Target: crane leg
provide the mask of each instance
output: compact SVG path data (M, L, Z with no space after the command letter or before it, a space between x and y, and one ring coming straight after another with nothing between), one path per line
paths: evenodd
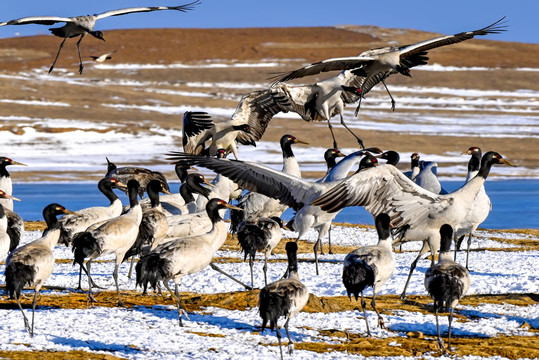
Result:
M182 316L183 313L189 321L190 320L186 310L184 306L181 304L181 300L180 295L178 291L177 284L175 284L175 291L171 290L169 285L168 284L168 280L170 279L166 279L163 283L172 296L176 301L178 313L179 325L181 327L183 327Z
M319 238L318 238L315 244L313 249L314 251L315 263L316 275L319 275L318 258L318 247L319 247L321 243L321 239Z
M328 252L329 254L333 254L332 250L331 239L331 223L328 230L328 241L329 247Z
M293 354L294 344L290 337L288 326L290 318L291 317L288 317L284 325L285 330L289 341L288 347L288 351L289 355L291 355Z
M448 345L447 350L450 351L451 333L451 326L453 317L454 309L455 308L451 307L450 314L449 313L448 328Z
M420 259L428 250L427 251L428 248L425 243L424 243L422 248L419 253L416 259L411 264L407 280L404 287L403 291L400 297L403 301L406 297L406 290L410 280L413 272L415 269L417 265L417 263ZM434 260L434 255L433 258Z
M31 330L31 329L27 318L22 307L20 302L20 298L18 296L17 298L17 304L19 308L20 309L23 316L25 328L30 334Z
M121 296L118 283L118 274L119 264L117 263L116 262L113 274L113 278L115 282L117 292L118 300L118 306L123 307L124 307L124 304L122 300L121 301Z
M220 273L228 277L232 280L236 282L244 287L248 290L252 290L253 288L250 286L236 279L229 274L225 272L219 268L213 263L210 263L211 268Z
M80 49L80 44L85 35L86 34L82 34L76 44L78 52L79 60L79 74L82 74L83 70L83 66Z
M54 68L55 64L57 61L60 53L67 38L64 38L64 39L61 43L58 50L57 54L48 72L50 74Z
M91 264L91 259L87 262L86 266L86 270L88 281L89 290L88 293L88 300L92 303L93 303L97 302L92 293L92 285L93 281L90 274Z
M328 117L327 121L328 127L331 133L333 140L333 147L337 149L338 149L337 141L336 140L333 130L333 128L330 122L330 120Z
M343 118L342 113L340 113L340 119L341 125L343 125L356 139L361 148L361 149L365 149L364 143L363 143L362 139L357 136L346 124Z
M467 243L466 260L466 269L469 270L469 254L472 238L472 233L470 232Z
M371 337L370 327L369 326L368 319L366 311L366 303L363 296L363 291L361 291L361 305L364 316L365 322L366 323L367 335L369 337Z
M375 294L373 290L373 296L372 300L371 305L376 313L378 317L378 326L383 329L385 329L386 328L384 322L384 321L378 310L377 310L375 301L376 293Z
M265 258L263 268L264 275L265 287L267 284L267 255L265 255Z
M276 324L275 328L276 330L276 334L278 341L280 353L280 356L281 360L283 360L282 344L281 337L281 336L278 325Z
M394 99L389 91L388 87L386 85L384 80L381 80L381 81L387 92L391 100L391 108L393 112L395 109L395 105L396 103Z
M250 271L251 279L251 288L254 288L254 282L253 267L254 263L253 265L253 259L254 258L250 257L249 262Z
M357 105L356 109L354 113L354 116L357 117L360 109L363 96L362 94L359 96L358 107ZM361 89L362 91L360 92L363 93L363 88Z
M128 274L128 279L131 279L132 275L132 272L135 258L133 255L131 258L129 271Z
M444 343L442 339L440 334L440 330L438 316L438 306L435 302L434 307L435 305L435 312L437 331L437 340L441 351L443 352L444 347Z
M37 302L37 298L39 291L39 289L34 289L34 296L32 304L32 317L30 333L30 337L33 337L34 333L34 320L35 310Z

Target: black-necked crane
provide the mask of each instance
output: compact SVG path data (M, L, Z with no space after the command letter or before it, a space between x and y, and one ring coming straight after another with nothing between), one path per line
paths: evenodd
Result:
M386 151L376 157L378 158L386 160L386 164L397 166L400 160L400 156L398 152L392 150Z
M0 261L5 260L9 252L12 251L11 246L11 239L8 233L8 219L5 212L2 204L0 204ZM19 199L12 196L8 194L2 190L0 190L0 199L8 199L12 200L21 201Z
M174 194L167 193L169 194L159 196L159 202L162 208L162 212L167 216L170 216L193 213L197 210L195 194L204 196L205 198L209 197L211 190L203 186L203 184L213 188L213 184L209 183L202 174L192 173L186 176L183 182L180 186L179 192ZM140 201L143 210L151 206L151 201L148 197Z
M412 153L411 156L411 170L403 173L412 180L415 180L415 178L419 173L420 172L419 163L420 155L417 153Z
M142 219L142 210L137 198L139 187L137 180L129 180L127 184L130 204L131 208L128 212L124 214L106 221L98 227L89 231L78 233L73 240L74 261L73 264L78 263L85 271L88 277L89 293L89 299L95 301L92 294L92 282L90 268L92 260L104 255L115 254L115 265L113 276L115 282L118 298L118 305L123 307L118 282L118 272L119 266L124 259L124 255L136 241L139 230L139 226ZM85 267L83 261L88 258Z
M93 31L96 21L108 17L143 12L150 12L162 10L177 10L183 12L192 10L194 6L200 3L200 0L195 1L184 5L176 6L166 6L136 7L107 11L99 14L70 17L46 16L35 16L27 17L1 22L0 26L11 25L24 25L28 24L51 25L64 22L66 23L63 27L49 29L53 35L63 38L58 50L57 54L49 70L49 74L53 70L57 60L65 42L69 38L80 37L76 44L79 58L79 73L82 74L83 66L80 50L80 44L83 38L89 34L105 42L102 31Z
M286 226L298 232L298 241L311 228L315 228L318 232L318 237L314 247L316 271L318 275L318 249L322 238L326 236L330 225L336 214L323 211L317 206L310 205L310 203L341 181L337 180L322 182L309 182L300 178L275 170L263 165L252 162L214 158L178 152L171 152L168 159L188 165L198 165L208 168L238 184L242 188L253 192L257 192L276 199L296 211L293 221L289 222ZM375 165L378 161L370 155L360 163L360 169ZM333 168L332 172L339 171L339 166L345 159Z
M136 265L137 285L142 286L145 293L149 283L155 289L159 282L163 282L176 302L178 311L179 325L183 327L182 314L187 315L181 301L178 287L183 276L199 272L210 264L216 251L223 245L227 235L226 225L219 211L228 208L232 209L237 208L220 199L212 198L206 205L207 214L211 221L211 225L206 233L202 235L178 238L161 244L140 260ZM168 283L172 280L175 285L175 291L171 290Z
M122 183L127 184L129 180L134 179L139 183L138 195L142 198L148 184L151 180L155 179L159 180L165 184L165 188L170 191L168 183L163 173L145 168L132 166L119 167L114 163L107 158L107 172L105 176L109 178L113 177ZM121 186L117 188L127 193L127 187Z
M159 192L169 193L161 181L153 179L147 184L147 190L148 196L151 202L150 207L142 210L142 219L139 226L139 231L135 242L127 252L125 253L123 261L125 261L131 256L130 268L128 274L128 278L131 279L132 270L134 262L134 257L137 255L141 256L144 246L148 246L149 248L153 248L153 243L158 244L165 238L168 228L168 223L167 218L163 211L160 201Z
M9 195L12 195L13 188L12 185L12 180L10 174L5 167L12 165L16 165L25 166L27 165L16 161L15 161L10 158L2 156L0 159L0 189ZM5 209L9 210L13 210L13 200L9 198L1 198L0 203Z
M199 196L196 201L197 207L197 211L204 211L209 198L218 198L223 200L229 202L234 199L238 199L242 195L243 190L238 184L226 177L217 174L211 182L211 190L207 197ZM222 159L226 158L226 151L223 149L218 149L216 156L218 159Z
M460 299L466 294L470 284L470 277L467 269L454 261L450 253L450 249L453 238L453 230L450 225L444 224L440 229L440 236L441 240L438 263L430 267L425 274L424 284L427 291L434 301L434 309L436 318L437 338L440 349L444 353L444 343L441 337L438 316L439 311L449 311L448 322L448 350L450 350L451 334L451 326L454 310Z
M243 123L238 124L233 118L225 121L214 121L206 112L184 112L183 121L183 132L182 139L184 151L195 154L202 154L208 156L216 156L219 149L224 149L227 155L232 152L234 156L238 160L237 136L241 133L250 133L250 125ZM253 142L248 145L256 145Z
M470 226L477 222L475 203L477 195L481 190L493 164L499 164L512 165L499 154L495 152L488 152L482 158L480 171L476 177L452 193L439 195L428 191L418 186L393 166L382 165L358 173L340 182L319 198L311 203L320 207L322 211L334 212L349 206L363 206L374 216L384 212L391 216L391 224L398 236L396 244L411 241L423 241L423 246L416 259L412 262L406 284L401 297L405 297L407 286L418 261L425 254L430 250L431 254L436 254L440 245L440 227L444 224L452 224L456 232L461 231L469 231Z
M384 86L391 100L391 109L395 110L395 101L391 95L385 83L385 79L391 75L398 73L410 77L410 69L415 66L427 64L428 59L427 54L429 50L457 43L471 39L477 36L482 36L490 34L496 34L505 31L504 17L492 24L478 30L462 32L452 35L438 37L422 41L414 44L398 46L390 46L368 50L363 52L358 56L327 59L277 76L276 81L286 81L311 75L315 75L322 72L333 71L351 70L352 74L365 78L360 88L362 95L359 99L358 110L361 104L361 98L366 94L376 85L381 82Z
M280 217L282 213L286 210L287 206L279 202L279 200L270 198L262 194L254 192L249 192L243 195L237 206L243 209L243 211L231 211L231 229L234 233L242 220L253 220L262 217L266 218L275 217ZM294 154L292 145L297 144L309 144L299 139L292 135L287 134L280 137L280 144L283 160L282 172L296 177L301 178L301 172L299 164Z
M290 337L288 327L290 319L304 308L308 301L309 297L309 293L307 287L299 280L298 270L297 253L298 247L295 242L288 242L285 247L288 259L288 267L287 271L288 277L269 284L262 289L259 294L259 312L262 319L261 329L264 330L268 322L271 330L275 329L279 345L281 360L283 359L281 336L279 329L278 322L279 318L283 317L287 318L284 325L289 342L288 349L290 355L293 351L293 342Z
M61 232L59 243L67 246L71 246L74 235L85 230L93 224L119 216L122 212L122 203L118 196L114 192L112 188L128 186L114 178L102 178L97 185L99 190L109 201L109 206L99 206L86 208L78 210L76 214L63 216L59 221Z
M273 250L278 244L282 237L281 229L286 228L279 217L260 217L255 219L245 220L238 225L237 236L238 240L244 254L244 261L249 257L249 263L251 279L251 287L254 287L253 263L257 252L264 252L264 263L263 268L265 285L267 285L267 261Z
M343 71L338 75L318 82L313 84L297 85L292 85L283 83L275 84L270 88L279 95L284 97L289 101L278 104L282 112L292 112L296 113L304 120L308 122L316 121L314 122L326 121L332 137L334 148L338 148L337 141L330 120L335 115L339 115L341 125L355 137L361 148L364 148L363 141L349 128L344 120L343 116L345 104L350 103L355 103L362 95L361 90L365 77L355 75L348 71Z
M377 309L375 300L376 295L391 276L395 268L395 262L392 250L392 238L390 232L390 217L384 213L380 213L375 220L375 224L379 240L377 245L363 246L349 253L344 259L342 280L350 299L353 294L356 300L361 296L361 304L363 311L368 336L371 336L363 293L364 289L368 287L373 287L373 295L371 304L378 317L378 325L384 328L384 322L382 317Z
M456 247L455 252L455 261L457 252L460 248L463 240L467 235L466 265L466 268L469 269L469 254L472 238L472 234L483 221L487 218L489 213L492 209L492 205L490 199L487 194L484 185L483 186L478 193L474 202L474 208L472 212L473 215L467 228L459 229L455 234ZM468 163L468 170L466 183L475 177L476 177L480 170L481 156L481 149L478 147L471 147L463 154L472 155Z
M60 236L60 228L56 216L62 214L69 214L73 213L58 204L54 203L44 207L43 214L46 223L48 231L40 238L14 250L9 256L6 262L6 268L5 272L6 282L6 288L11 298L15 298L19 308L23 314L25 327L31 336L33 336L34 330L34 317L38 294L44 282L52 273L55 262L53 248L56 246ZM34 288L34 295L32 305L32 320L30 325L21 305L20 300L21 292L25 286L30 286Z
M85 231L93 225L121 215L122 211L122 204L120 198L113 192L113 187L126 187L127 185L120 182L114 178L103 178L98 183L98 188L101 192L110 202L109 206L104 206L85 208L77 211L77 214L68 214L59 219L59 224L61 231L59 243L67 246L71 246L74 237L77 233ZM77 289L82 290L81 282L83 269L81 265L79 273L79 280Z
M0 205L4 207L4 212L8 222L7 227L7 233L10 239L9 251L14 250L18 245L24 233L24 222L20 216L13 211L13 200L8 197L0 197ZM10 158L1 156L0 159L0 189L8 195L12 195L12 180L10 174L5 167L12 165L27 166L25 164L15 161Z
M438 166L437 162L431 161L421 161L419 165L420 165L420 171L414 179L414 182L423 188L436 194L446 194L448 193L442 186L438 178L437 169L438 171Z

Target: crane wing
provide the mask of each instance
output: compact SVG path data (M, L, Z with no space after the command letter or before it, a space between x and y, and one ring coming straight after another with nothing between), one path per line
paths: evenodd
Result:
M232 117L232 124L236 125L243 124L247 124L251 127L249 132L240 132L235 139L244 145L250 145L261 139L273 116L282 111L287 111L286 108L290 103L287 97L272 88L256 91L244 95L240 101Z
M434 194L420 187L409 179L395 167L391 165L382 165L367 169L345 179L312 203L321 207L321 209L330 212L334 212L349 206L363 206L374 216L386 212L391 218L391 226L402 230L404 226L420 223L427 220L432 213L440 213L454 202L451 194L445 195Z
M204 150L204 144L211 136L211 132L208 130L215 126L211 116L204 112L194 112L188 111L184 113L183 121L182 136L182 142L184 151L188 153L199 154Z
M51 25L60 22L73 22L72 18L65 17L47 16L36 16L32 17L26 17L18 19L11 20L4 22L0 23L0 26L11 25L39 24L42 25Z
M186 165L196 165L205 167L214 171L230 179L241 187L252 192L257 192L272 198L277 199L282 203L296 210L299 209L326 191L330 187L326 184L310 183L301 179L256 163L225 159L220 159L189 154L178 152L172 152L168 154L168 159Z
M143 7L139 7L127 8L115 10L108 11L95 15L97 20L104 18L113 16L117 16L132 13L145 12L149 12L163 10L177 10L183 12L189 11L194 9L194 6L199 4L200 0L195 1L184 5L176 6L163 6Z
M287 81L307 76L318 74L322 72L347 70L354 69L364 66L377 58L366 56L359 55L361 56L350 57L332 58L308 65L302 68L288 72L278 74L270 79L275 83Z

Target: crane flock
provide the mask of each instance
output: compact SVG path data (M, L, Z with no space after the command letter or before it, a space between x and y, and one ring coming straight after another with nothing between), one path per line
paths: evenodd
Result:
M99 287L93 281L90 273L92 260L107 254L115 254L114 278L119 306L123 306L118 280L118 268L129 256L140 255L136 268L136 284L146 293L148 286L168 289L176 303L179 325L183 326L183 316L189 319L179 291L180 280L209 266L222 273L212 262L215 254L223 245L228 236L223 211L233 209L231 231L235 232L250 266L251 286L243 284L247 289L254 288L253 263L257 252L264 252L264 287L258 292L262 331L267 325L276 331L282 359L283 355L278 322L284 316L290 354L294 346L288 330L289 320L307 304L310 292L298 277L298 242L310 228L319 230L314 250L315 270L318 275L318 252L337 212L348 206L362 206L374 216L379 243L357 248L343 259L342 282L350 297L360 298L368 335L371 337L363 291L368 287L373 287L372 306L378 317L379 327L385 323L376 306L376 295L395 271L395 255L391 248L406 242L419 241L424 245L411 266L402 297L418 261L429 251L432 255L431 266L425 276L425 289L434 300L439 348L445 351L438 324L438 311L450 308L448 346L451 338L451 324L454 308L470 286L467 252L465 268L455 262L449 254L452 241L458 248L466 235L469 250L472 234L487 217L492 206L483 186L493 164L513 165L496 152L490 150L482 156L479 147L470 147L465 153L471 156L466 183L455 192L443 192L436 175L436 163L419 160L418 152L411 155L411 171L406 174L395 168L401 158L397 152L365 147L363 140L348 128L343 117L344 106L358 102L356 114L363 98L378 82L383 84L391 100L391 109L395 111L395 101L384 82L391 74L410 76L411 67L427 64L427 51L482 36L505 31L502 19L478 30L439 37L404 46L391 46L365 51L358 56L327 59L290 72L278 74L267 89L253 91L244 95L229 120L217 121L204 111L186 111L183 116L183 152L171 151L167 159L173 162L182 183L179 194L171 194L167 180L162 173L139 167L118 167L107 158L107 173L97 186L110 202L109 206L86 208L71 212L55 202L42 210L47 227L40 239L18 248L24 224L13 211L12 183L5 166L25 164L0 156L0 256L7 257L5 274L7 290L23 314L25 327L33 337L37 296L44 282L52 274L55 262L52 250L58 244L72 246L76 262L88 277L88 296L93 302L92 288ZM333 146L324 155L329 170L318 182L301 179L300 166L292 151L292 144L309 144L287 133L280 140L284 166L280 172L259 163L240 160L239 145L254 145L261 139L274 116L281 112L295 112L306 121L326 121L331 132ZM184 5L129 8L76 17L34 16L0 22L0 26L13 25L66 23L63 27L50 29L53 35L63 38L49 72L53 70L66 39L78 36L79 74L83 71L79 42L88 34L104 41L102 32L92 30L98 19L132 13L164 10L191 11L201 2L197 0ZM267 259L281 240L281 228L288 228L298 233L296 240L287 243L288 268L284 278L267 283ZM339 114L341 124L355 137L361 149L346 156L339 151L330 119ZM34 289L31 324L27 319L20 302L21 292L26 285ZM338 75L306 85L289 84L290 80L335 70L340 71ZM218 174L212 185L200 174L187 172L194 165L205 167ZM288 206L297 212L285 227L280 217ZM123 208L114 188L128 193L130 206ZM249 191L236 206L229 203L245 190ZM104 62L112 52L93 59ZM433 260L439 249L439 263ZM383 159L388 162L381 166L377 159ZM236 160L225 158L231 152ZM140 200L146 192L150 198Z

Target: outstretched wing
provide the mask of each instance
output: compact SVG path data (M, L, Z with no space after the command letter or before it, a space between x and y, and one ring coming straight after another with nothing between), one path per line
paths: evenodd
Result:
M339 71L347 69L355 69L370 64L370 62L376 59L375 57L363 56L358 56L351 57L331 58L315 63L309 65L299 69L288 72L278 74L270 79L274 81L274 83L282 82L307 76L318 74L322 72L335 71Z
M452 195L437 195L423 189L409 179L395 167L391 165L382 165L364 170L342 181L311 204L320 206L323 211L334 212L349 206L363 206L374 216L386 212L391 218L391 225L395 228L402 228L407 225L411 225L425 222L433 214L442 212L453 203Z
M42 25L52 25L59 22L71 22L74 20L67 17L45 16L34 16L32 17L27 17L11 20L4 22L0 23L0 26L11 25L39 24Z
M115 10L108 11L95 15L97 20L108 17L122 15L132 13L145 12L149 12L163 10L177 10L182 12L186 12L195 8L193 7L200 3L200 0L195 1L184 5L176 6L163 6L143 7L139 7L127 8Z
M501 19L481 29L477 30L458 33L457 34L439 37L427 40L413 44L400 47L401 53L401 58L410 56L436 48L457 43L474 38L476 36L481 36L491 34L497 34L505 31L506 26L504 21L505 17L502 17Z
M314 89L315 84L307 85L296 85L278 84L273 87L278 93L283 95L289 100L287 105L283 107L285 112L294 112L301 116L305 121L325 121L326 119L319 115L316 109L316 99L317 95Z
M256 163L225 159L220 159L189 154L178 152L172 152L168 154L168 160L191 166L196 165L208 168L227 177L236 183L241 187L252 192L257 192L272 198L277 199L282 203L297 210L307 204L330 187L325 184L310 183L301 179Z
M183 116L182 141L184 152L195 154L200 154L204 149L204 142L211 137L210 129L215 125L210 115L205 112L196 112L186 111Z
M273 116L282 111L286 112L290 103L288 98L275 90L270 88L249 93L243 96L234 113L231 120L234 125L244 124L248 124L250 128L249 132L239 132L236 138L237 141L244 145L250 145L261 139Z

